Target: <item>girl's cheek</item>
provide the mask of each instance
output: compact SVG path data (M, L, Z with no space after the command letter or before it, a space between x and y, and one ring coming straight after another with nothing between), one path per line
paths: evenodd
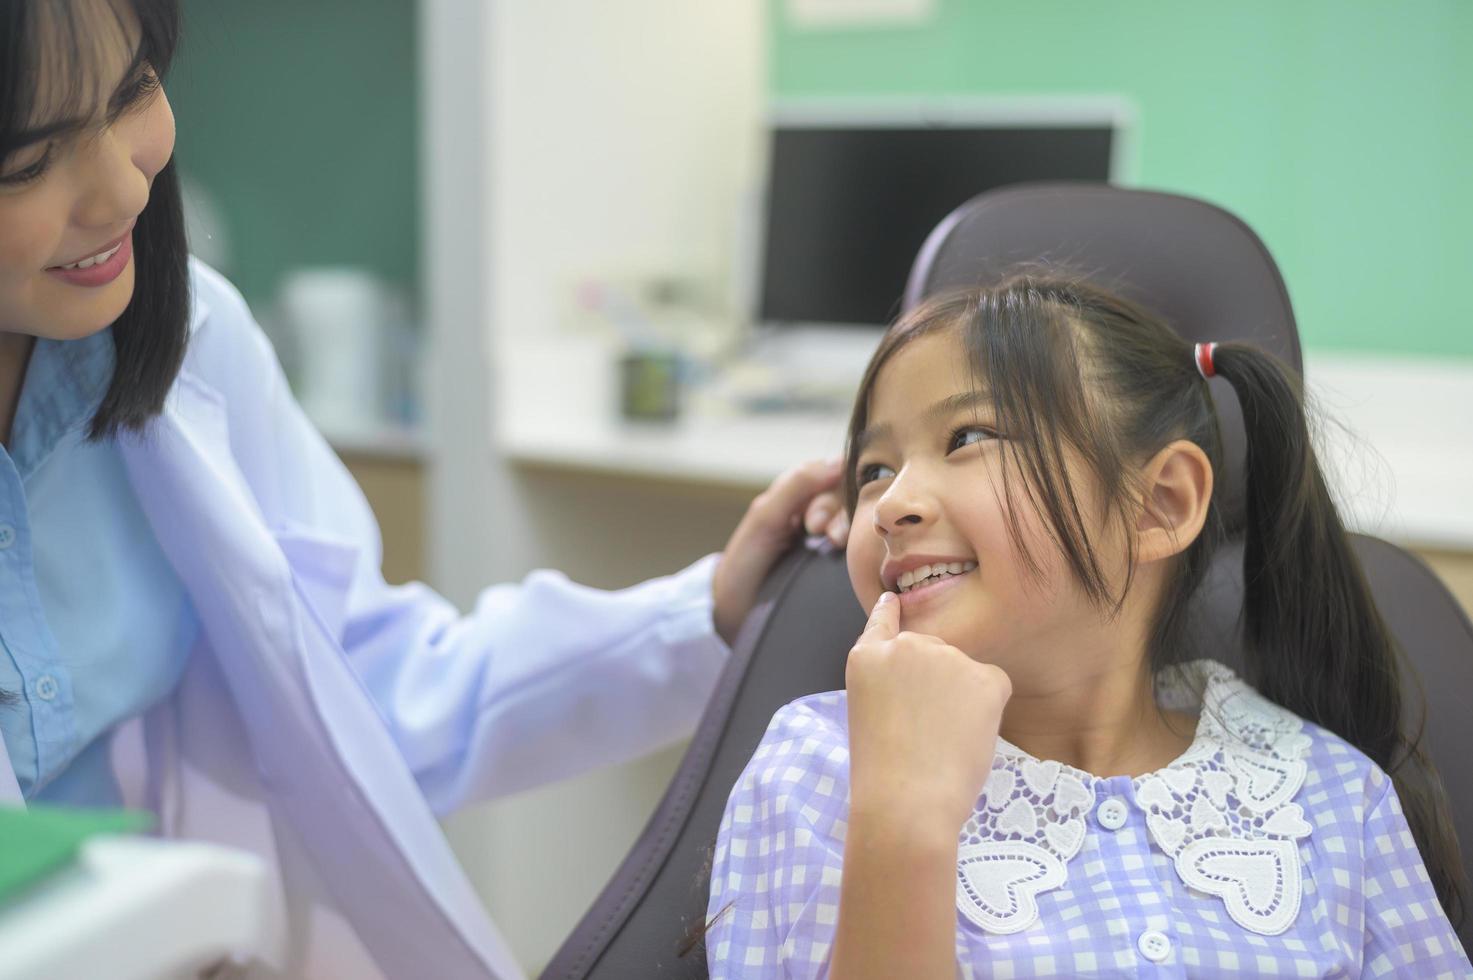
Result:
M875 528L870 508L861 505L856 507L852 520L851 529L846 550L846 564L851 584L856 596L868 611L882 590L879 575L884 556L884 544Z

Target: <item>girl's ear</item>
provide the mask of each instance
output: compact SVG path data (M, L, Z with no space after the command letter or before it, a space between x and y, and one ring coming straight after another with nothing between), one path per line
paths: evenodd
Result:
M1212 467L1203 450L1193 442L1179 439L1159 451L1146 465L1141 473L1142 503L1137 522L1137 560L1142 564L1166 559L1182 552L1196 539L1206 520L1214 483Z

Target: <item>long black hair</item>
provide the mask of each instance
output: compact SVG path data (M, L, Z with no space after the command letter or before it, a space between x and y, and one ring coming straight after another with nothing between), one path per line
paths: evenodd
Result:
M937 330L958 330L976 380L994 405L1005 460L1003 494L1010 506L1021 495L1042 517L1050 537L1086 594L1100 607L1118 610L1131 583L1114 587L1089 532L1091 514L1064 469L1065 450L1078 454L1097 483L1106 518L1131 527L1142 489L1133 481L1139 465L1174 440L1187 439L1202 448L1216 473L1224 472L1221 434L1207 383L1198 373L1192 346L1154 314L1077 277L1030 269L995 285L942 296L905 315L884 336L864 376L851 420L846 490L851 514L856 500L858 435L866 429L870 393L881 369L906 343ZM1247 343L1224 343L1215 350L1215 372L1231 384L1242 406L1247 442L1242 621L1247 679L1267 698L1346 739L1390 774L1439 898L1453 923L1462 921L1463 889L1458 845L1438 774L1403 716L1402 654L1375 603L1312 449L1300 378L1279 360ZM1147 654L1153 676L1190 655L1188 609L1216 550L1229 536L1220 508L1211 502L1204 529L1182 554L1157 608ZM1012 539L1034 575L1041 565L1028 549L1017 508L1011 507Z
M111 327L117 362L110 384L88 427L93 440L140 428L160 412L184 358L190 315L188 256L180 191L173 159L154 178L148 202L132 229L136 285L128 306ZM99 3L84 11L74 0L42 3L37 0L0 0L0 161L41 138L62 137L107 114L92 103L115 94L100 95L97 73L103 39L118 35L121 19L107 26L96 21L108 5ZM132 74L162 79L171 63L179 35L177 0L126 0L138 22ZM46 118L38 118L39 101L44 95Z

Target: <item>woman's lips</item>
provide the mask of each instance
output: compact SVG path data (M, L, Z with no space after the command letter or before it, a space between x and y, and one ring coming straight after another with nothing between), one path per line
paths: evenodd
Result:
M110 249L115 249L110 257L87 268L73 268L51 267L44 271L70 284L87 287L96 287L108 284L117 278L127 266L132 257L131 229L120 240L95 254L104 254Z

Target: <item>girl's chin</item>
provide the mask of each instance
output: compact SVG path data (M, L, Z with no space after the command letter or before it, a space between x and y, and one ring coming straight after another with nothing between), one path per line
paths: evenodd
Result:
M931 609L920 609L909 611L902 609L900 624L901 630L934 636L946 643L968 651L974 644L977 625L969 618L955 616L951 610Z
M902 613L899 629L933 636L958 649L974 661L998 664L1007 658L1006 650L1000 649L996 640L997 628L974 610L965 611L953 609L918 610L913 614Z

